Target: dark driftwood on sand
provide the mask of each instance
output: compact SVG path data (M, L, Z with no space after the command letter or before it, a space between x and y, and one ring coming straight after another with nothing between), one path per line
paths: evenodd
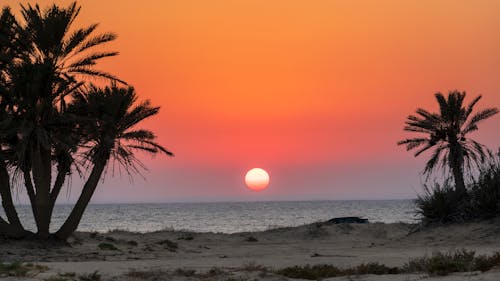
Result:
M336 224L343 223L368 223L368 219L365 219L357 217L339 217L331 219L327 222Z

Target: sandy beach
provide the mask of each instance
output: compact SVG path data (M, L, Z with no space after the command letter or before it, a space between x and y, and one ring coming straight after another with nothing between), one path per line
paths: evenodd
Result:
M343 224L317 223L298 227L274 229L268 231L230 234L210 233L197 233L178 231L162 231L142 234L122 231L113 231L106 233L77 233L64 245L44 245L36 242L16 241L2 241L0 259L4 262L31 262L45 266L46 270L27 279L11 277L7 280L49 280L58 276L68 276L60 280L73 280L71 276L87 275L97 271L103 280L290 280L267 269L273 270L296 265L331 264L341 268L372 262L376 262L390 266L402 266L411 259L430 255L436 251L451 251L461 249L473 250L478 254L490 255L500 250L500 225L498 221L433 227L422 229L416 225L399 223L393 224L372 223L368 224ZM443 277L428 276L424 273L389 275L366 275L330 278L326 280L500 280L500 269L493 269L484 273L476 272L458 273Z

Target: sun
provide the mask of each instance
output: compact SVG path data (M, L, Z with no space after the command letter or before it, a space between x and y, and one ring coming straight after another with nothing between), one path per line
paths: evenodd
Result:
M258 168L253 168L246 173L245 178L245 182L247 187L252 190L257 191L263 190L267 188L269 184L269 175L264 169Z

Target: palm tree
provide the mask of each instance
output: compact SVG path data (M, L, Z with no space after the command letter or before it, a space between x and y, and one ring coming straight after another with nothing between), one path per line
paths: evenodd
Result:
M72 24L79 13L80 8L75 2L64 8L53 5L42 11L38 5L21 6L22 24L14 20L12 26L15 33L11 46L17 51L15 59L10 61L3 72L2 102L7 103L8 113L14 120L13 124L17 129L18 139L11 141L11 145L15 152L15 159L10 160L22 176L31 203L39 238L48 238L50 221L55 202L67 176L71 173L71 167L74 163L71 153L76 150L77 144L68 139L64 127L72 128L62 116L67 106L67 98L84 84L84 77L99 77L122 82L113 75L94 69L96 62L104 58L116 56L118 52L95 52L94 48L117 38L113 33L94 35L96 24L70 32ZM52 185L52 172L57 176ZM55 171L51 168L57 165Z
M163 153L169 156L174 156L171 152L155 142L156 136L149 130L135 128L140 122L159 113L159 107L154 107L147 101L135 105L137 97L133 87L118 87L114 85L103 89L91 85L86 92L75 96L74 102L69 105L67 113L75 116L81 123L78 127L79 135L84 137L82 146L89 148L82 153L82 157L92 168L90 174L74 207L66 221L56 233L56 237L63 240L68 238L76 229L104 171L110 160L116 161L129 173L137 172L142 165L133 152L137 150L152 154Z
M12 199L9 171L8 170L8 161L11 155L11 151L9 145L9 139L11 139L13 131L11 128L12 124L12 118L9 114L11 110L7 93L9 81L8 72L8 68L16 58L18 54L18 50L15 44L13 44L16 40L16 21L9 8L5 6L0 13L0 196L7 219L7 221L0 217L0 235L18 238L23 236L27 233L21 223Z
M156 154L160 152L169 155L173 154L156 143L154 134L148 130L132 129L139 122L158 113L159 107L152 107L148 101L135 105L136 95L132 87L117 87L116 83L127 84L110 74L93 68L100 59L116 56L118 52L95 52L95 48L117 38L112 32L94 36L97 24L70 32L72 24L81 10L74 2L67 7L52 6L42 11L38 5L21 6L22 22L18 22L7 7L0 15L0 194L7 219L0 218L0 234L18 237L26 236L29 232L25 231L20 222L12 200L10 183L23 180L30 201L37 229L37 237L43 239L50 238L49 227L54 206L65 180L75 171L81 172L82 167L92 169L79 198L67 220L56 234L60 238L65 239L76 229L83 214L110 159L117 161L128 173L138 172L143 165L134 155L135 150ZM112 86L101 89L91 85L87 88L86 77L110 79Z
M474 107L481 98L481 96L475 97L467 107L463 103L466 92L450 91L447 98L441 93L436 93L435 96L440 108L439 113L431 113L424 109L420 108L416 110L417 115L408 115L404 131L415 132L422 136L406 139L398 142L398 145L405 145L408 151L416 149L415 157L432 148L433 150L432 155L426 164L424 172L428 174L438 167L447 168L451 170L455 183L455 189L460 194L465 194L466 190L464 178L464 168L469 170L475 165L477 165L484 161L487 153L483 145L468 137L468 135L478 129L478 123L493 116L500 111L496 108L490 108L482 110L472 115Z

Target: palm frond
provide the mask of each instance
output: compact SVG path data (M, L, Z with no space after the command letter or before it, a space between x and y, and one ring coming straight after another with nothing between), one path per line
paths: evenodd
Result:
M430 139L426 138L412 138L410 139L406 139L398 142L397 144L400 145L406 145L406 150L408 151L418 147L427 143L429 143Z
M442 145L437 147L436 147L433 152L431 157L426 164L425 168L424 169L424 173L431 173L433 169L434 170L436 166L441 160L441 162L445 161L442 159L446 158L444 154L447 148L447 146L446 145Z
M473 115L468 123L463 130L464 135L475 130L477 130L477 124L482 121L487 119L495 115L499 112L498 108L489 108L480 111Z
M482 97L480 94L479 96L475 97L469 104L465 112L466 112L464 118L466 120L468 119L474 108L474 107L477 103Z
M128 84L124 81L109 73L101 71L95 70L90 69L82 67L76 67L74 68L68 68L68 72L70 73L74 73L83 75L87 75L93 77L100 77L119 82L125 85L127 85Z
M439 92L435 94L435 97L439 105L440 111L440 116L445 117L443 118L448 118L449 114L448 104L448 100L446 99L442 93ZM452 95L449 95L449 99L451 96Z
M96 61L103 58L115 56L119 54L118 52L102 52L98 53L95 53L91 54L72 63L68 66L69 69L73 69L92 66L96 64Z
M127 131L120 136L122 139L131 140L147 139L150 140L155 138L155 136L152 131L141 129L139 130Z
M116 39L117 35L113 33L105 33L93 37L89 39L78 48L78 49L74 52L79 53L93 47L112 41Z
M99 24L91 24L91 25L85 28L77 29L79 30L74 31L64 43L63 46L63 55L68 55L78 46L84 42L91 33L94 32L98 25Z
M427 143L426 144L426 145L418 150L417 151L414 155L416 157L417 157L424 152L436 145L437 144L429 142Z

